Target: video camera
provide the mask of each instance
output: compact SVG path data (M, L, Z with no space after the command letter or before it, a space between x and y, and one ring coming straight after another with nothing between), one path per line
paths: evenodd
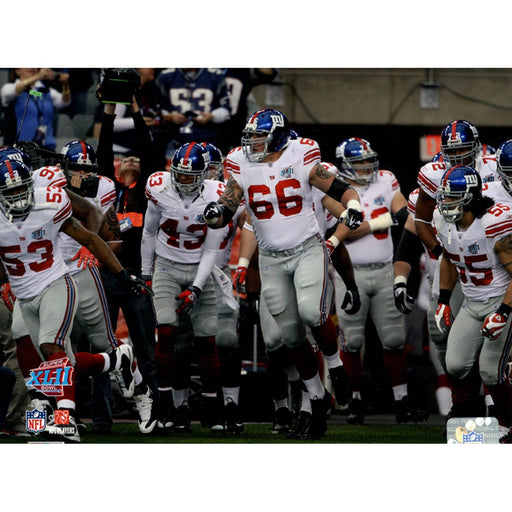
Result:
M132 102L132 97L135 91L141 87L141 82L139 73L134 68L108 68L101 71L99 78L98 97L101 103L125 104L129 106Z

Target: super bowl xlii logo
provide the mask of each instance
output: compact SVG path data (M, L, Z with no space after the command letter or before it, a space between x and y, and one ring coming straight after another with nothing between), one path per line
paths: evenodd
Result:
M26 386L31 386L48 396L63 396L64 392L64 386L71 386L71 379L74 369L69 363L69 358L63 358L42 362L38 368L30 370L30 377Z

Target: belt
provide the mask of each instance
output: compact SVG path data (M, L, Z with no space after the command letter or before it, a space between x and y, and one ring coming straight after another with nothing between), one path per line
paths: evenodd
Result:
M383 268L388 264L386 263L378 262L380 263L357 264L353 264L353 268L356 269L363 269L368 270L379 269Z
M306 246L309 246L312 241L316 240L320 242L321 240L320 235L316 234L307 239L301 244L291 249L277 251L261 248L260 247L259 253L267 256L278 257L284 257L291 256L304 250Z

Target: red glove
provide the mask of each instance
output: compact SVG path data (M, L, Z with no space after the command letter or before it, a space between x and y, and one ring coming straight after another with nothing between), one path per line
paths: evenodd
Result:
M481 334L485 337L487 337L492 340L497 339L503 332L507 324L508 319L511 311L509 306L502 304L496 311L488 315L485 319L483 325L481 329Z
M14 303L16 300L16 296L12 293L11 288L9 282L8 282L1 285L1 296L4 303L8 309L12 312L13 310Z
M448 304L438 303L435 315L435 320L438 330L443 333L447 333L453 322L453 317L450 306Z
M152 289L152 276L150 275L142 275L141 278L149 289ZM146 290L143 290L141 291L145 294L149 294Z
M191 286L179 294L175 299L182 301L176 310L177 313L182 313L186 314L190 312L197 300L201 291L200 289L194 286Z
M247 267L239 266L236 270L233 280L234 280L235 288L239 295L246 295L246 290L245 286L247 274Z
M84 270L89 267L96 266L98 265L98 259L84 246L82 246L71 260L72 261L78 260L77 267L80 267Z

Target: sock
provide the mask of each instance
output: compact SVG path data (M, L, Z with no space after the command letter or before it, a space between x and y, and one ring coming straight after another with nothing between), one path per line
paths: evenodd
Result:
M37 368L43 361L40 355L37 351L29 335L27 335L16 339L16 353L19 367L24 378L28 378L30 375L30 370Z
M173 387L172 392L173 402L176 408L182 405L186 402L188 403L188 393L189 389L188 388L182 389L174 389Z
M293 361L300 375L303 380L311 379L318 375L317 360L313 349L309 341L306 340L297 346L289 348Z
M353 391L360 391L362 382L362 364L360 350L353 352L342 352L341 356L351 384Z
M311 332L323 355L333 355L338 353L338 335L336 327L330 315L325 322L319 326L311 327Z
M281 398L283 399L274 400L274 406L275 410L282 408L287 408L288 410L288 399L286 398Z
M360 400L362 399L361 392L359 391L353 391L352 394L352 399L356 399Z
M319 375L317 373L313 378L309 379L303 379L305 385L310 395L310 399L320 399L324 397L325 393L325 389Z
M56 398L57 408L75 409L75 377L76 379L74 368L68 360L64 367L71 367L67 374L68 378L68 384L62 386L63 395ZM52 354L47 358L47 361L50 361L67 358L66 354L63 350Z
M344 365L343 364L340 357L339 351L336 351L336 353L332 355L328 356L325 354L323 354L323 357L327 364L327 368L329 369L337 367Z
M172 384L171 377L173 364L176 356L174 348L174 343L177 331L177 327L169 325L160 325L157 327L158 335L158 339L154 353L154 358L156 374L159 389L160 388L170 388Z
M302 398L300 410L301 411L312 413L312 410L310 396L308 392L303 390L302 393Z
M407 382L407 369L403 349L391 350L383 349L383 359L384 367L390 379L392 387L403 384Z
M222 387L222 391L223 395L224 405L226 405L230 402L233 402L238 405L240 388L238 387L228 388L230 387Z
M400 400L404 397L408 395L408 393L407 384L402 384L394 386L392 388L395 402Z
M110 359L106 353L94 354L83 352L79 352L75 354L76 363L75 368L77 377L82 376L86 377L100 374L108 370L110 366Z
M215 341L215 337L211 336L206 337L195 337L194 344L198 352L198 362L201 381L203 389L203 393L215 394L217 393L219 374L219 369L220 365Z

